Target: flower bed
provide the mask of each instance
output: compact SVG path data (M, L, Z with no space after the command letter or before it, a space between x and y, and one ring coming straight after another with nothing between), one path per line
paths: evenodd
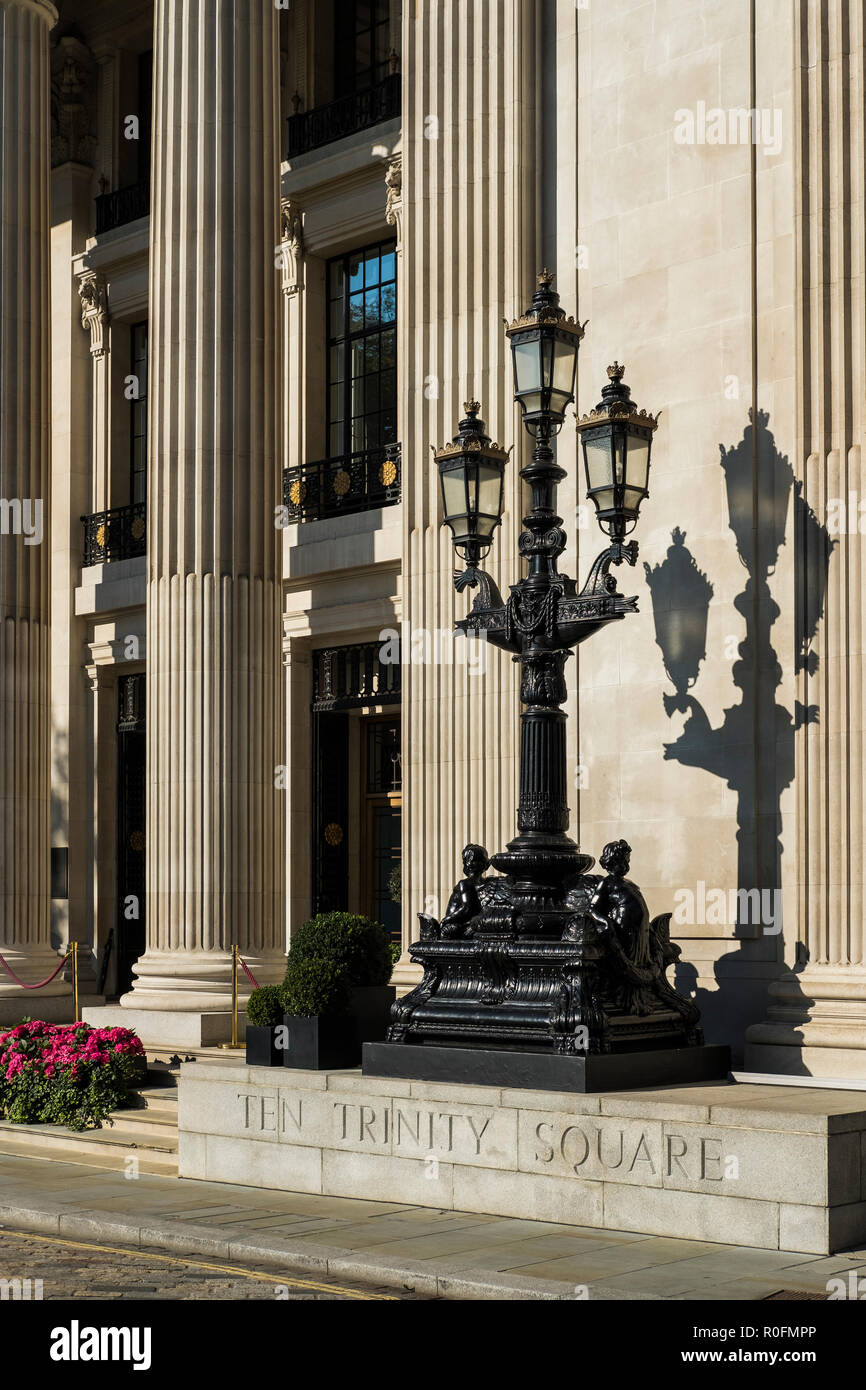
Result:
M0 1116L13 1123L51 1123L77 1130L99 1126L111 1111L127 1103L134 1085L141 1079L144 1049L136 1033L124 1028L93 1028L83 1023L59 1025L32 1020L0 1035Z

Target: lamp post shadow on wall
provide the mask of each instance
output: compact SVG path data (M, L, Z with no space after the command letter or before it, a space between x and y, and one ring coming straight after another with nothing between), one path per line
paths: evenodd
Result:
M567 318L545 270L528 310L507 328L513 355L514 393L535 446L531 461L520 470L532 497L517 548L529 566L504 602L492 578L480 568L501 519L507 451L486 436L478 402L469 402L454 440L434 452L440 475L444 516L465 569L454 576L456 588L477 590L470 614L456 625L466 636L482 637L521 663L520 794L516 837L491 859L480 844L464 849L464 871L441 921L419 914L420 937L409 953L425 970L420 985L395 1003L387 1042L364 1045L364 1073L580 1090L715 1078L728 1073L728 1048L704 1046L697 1006L676 994L665 975L680 953L669 937L670 913L651 921L640 889L627 878L631 848L621 839L606 846L600 860L605 876L590 874L594 861L569 838L566 769L565 663L575 647L608 624L637 611L637 599L621 596L611 567L637 563L638 543L629 539L648 489L651 447L658 419L636 406L623 379L625 368L614 362L596 409L579 421L588 490L609 543L596 559L582 589L556 565L567 541L556 509L558 483L566 476L551 446L574 399L577 358L585 327Z

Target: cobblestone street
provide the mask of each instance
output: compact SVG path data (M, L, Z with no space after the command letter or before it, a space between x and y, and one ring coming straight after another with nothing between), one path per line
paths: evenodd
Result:
M405 1291L312 1275L307 1272L278 1271L251 1265L225 1264L216 1259L167 1255L156 1251L127 1251L120 1248L4 1231L0 1236L0 1301L21 1299L64 1300L252 1300L427 1301L424 1296Z

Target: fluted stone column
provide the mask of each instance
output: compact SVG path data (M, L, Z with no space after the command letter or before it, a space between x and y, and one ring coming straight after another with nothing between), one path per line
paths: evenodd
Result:
M58 15L48 0L0 0L0 397L0 951L18 975L29 983L46 977L59 963L50 943L49 856L50 739L49 632L50 595L49 468L49 179L50 175L49 32ZM70 988L60 977L22 1007L22 990L0 970L0 1019L33 1011L33 999L40 1000L42 1014L58 1018Z
M235 941L261 984L281 979L283 964L281 793L274 786L280 746L280 636L275 509L278 499L275 324L279 283L278 156L277 11L271 0L156 0L150 284L150 450L148 468L147 867L147 947L125 1008L208 1012L230 1006L230 947Z
M507 470L505 516L486 567L504 591L522 572L516 545L522 511L519 466L526 439L513 404L511 361L502 319L515 319L531 298L538 266L537 55L538 5L519 0L492 5L480 0L451 5L419 0L403 7L403 145L399 197L392 163L389 208L398 215L402 249L400 333L402 372L399 431L403 447L404 613L414 631L450 631L472 604L453 590L454 558L448 530L443 527L438 482L429 447L452 438L467 400L478 399L489 435L516 448ZM517 669L506 655L489 650L486 675L470 675L465 664L404 665L403 738L407 793L403 807L403 944L417 939L417 912L441 913L460 870L460 850L467 841L482 841L492 853L512 839L516 828L518 740ZM416 975L404 953L393 978L403 986Z
M746 1059L749 1070L866 1079L866 913L864 909L864 689L866 685L866 510L858 511L866 498L866 294L864 290L864 237L866 233L866 177L863 7L840 0L799 0L796 9L796 232L799 320L796 348L799 476L804 503L798 571L799 700L811 716L799 732L797 749L799 902L797 955L788 974L771 986L768 1018L748 1030Z

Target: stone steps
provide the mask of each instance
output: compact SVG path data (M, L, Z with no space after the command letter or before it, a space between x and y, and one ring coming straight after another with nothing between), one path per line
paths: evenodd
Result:
M138 1089L138 1105L113 1111L101 1128L76 1133L62 1126L46 1125L15 1125L0 1121L0 1154L53 1160L112 1170L124 1170L130 1157L138 1158L138 1173L177 1176L178 1118L176 1078L168 1068L148 1067L147 1084Z

